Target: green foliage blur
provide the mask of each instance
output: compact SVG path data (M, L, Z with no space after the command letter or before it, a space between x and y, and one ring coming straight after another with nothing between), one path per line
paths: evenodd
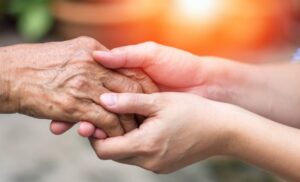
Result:
M42 39L51 29L53 25L53 17L51 13L50 6L51 0L8 0L5 9L5 13L17 19L17 26L18 30L25 40L33 42Z

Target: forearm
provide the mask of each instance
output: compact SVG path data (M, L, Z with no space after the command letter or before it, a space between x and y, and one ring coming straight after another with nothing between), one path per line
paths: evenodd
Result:
M266 65L258 66L235 63L229 63L224 77L218 79L217 84L220 85L220 94L218 99L222 101L240 106L258 114L262 115L272 120L286 124L295 127L300 127L300 113L297 108L300 108L300 96L299 92L300 88L300 79L298 79L300 75L300 65L280 64L282 65Z
M300 181L300 174L298 170L300 167L300 160L299 156L300 144L300 131L296 129L277 123L271 121L254 115L249 118L249 117L242 116L243 121L236 122L235 129L236 134L230 146L229 150L229 154L239 159L255 165L280 175L293 181Z

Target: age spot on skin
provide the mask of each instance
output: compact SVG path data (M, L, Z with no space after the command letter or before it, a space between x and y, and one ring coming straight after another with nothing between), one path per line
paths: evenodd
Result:
M48 108L49 111L52 111L53 109L53 105L49 105Z

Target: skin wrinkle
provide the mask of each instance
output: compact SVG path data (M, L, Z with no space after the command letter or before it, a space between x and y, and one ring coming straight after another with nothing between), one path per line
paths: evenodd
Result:
M1 84L0 91L0 99L1 103L7 103L6 110L4 107L3 111L6 112L10 112L11 108L10 109L11 105L9 104L11 100L11 92L10 87L11 89L10 81L9 77L10 77L8 73L7 74L5 70L9 67L9 65L10 61L9 56L6 55L6 53L8 52L6 49L0 50L0 58L1 62L4 62L4 64L1 63L1 68L3 69L0 69L1 73L5 73L4 74L0 74L0 86ZM1 108L0 110L1 112Z
M81 66L82 63L75 63L73 64L75 68L74 69L77 72L76 75L72 68L72 71L68 69L68 70L65 69L61 71L59 75L56 76L56 78L57 82L62 82L58 85L60 85L60 87L64 86L65 84L74 79L77 77L80 77L85 78L86 75L92 76L90 75L92 74L86 73L86 70L82 70L82 68L78 69L76 68L77 66L77 64L80 64ZM59 80L59 78L62 77L64 78L66 76L67 76L66 80L60 81ZM64 75L64 73L68 74L66 75ZM71 74L71 76L68 76L69 74ZM95 75L94 73L93 76Z
M60 68L56 69L53 69L54 73L55 71L54 77L47 82L46 81L46 85L50 86L51 84L51 83L55 82L60 74L61 73L65 71L65 69L64 68L58 69Z
M55 81L60 74L61 73L64 71L65 71L65 67L69 64L70 61L71 63L71 57L69 58L60 66L61 67L53 70L57 72L56 73L53 79L51 80L49 80L48 84L49 84Z
M8 104L12 105L10 112L14 113L17 112L39 118L50 119L54 119L60 121L79 121L82 117L82 115L98 128L104 128L104 132L108 134L110 137L122 135L122 127L115 129L116 123L121 124L118 119L114 120L118 116L102 108L100 104L99 96L101 93L108 92L113 89L123 92L134 92L141 91L138 86L149 87L154 87L150 79L148 85L146 81L140 84L138 79L130 79L116 71L111 71L103 67L93 59L92 53L97 50L107 50L102 45L92 38L83 37L77 39L63 42L36 44L25 44L0 48L1 62L3 58L3 52L8 52L11 59L5 65L5 70L1 72L0 79L1 86L0 91L6 94L12 94L13 101L7 100L10 102L2 104L7 108ZM2 79L8 76L12 76L12 78L7 78L9 83L7 86L10 92L5 89ZM134 117L124 116L125 121L130 123L129 119ZM102 121L98 118L107 118L108 121ZM111 123L113 126L114 130L109 129ZM129 86L123 88L123 84ZM0 97L3 101L2 93ZM9 73L6 76L5 71ZM136 73L132 73L133 77ZM74 106L78 107L75 110Z
M3 102L7 101L8 100L8 96L6 95L10 92L7 89L7 83L8 85L7 81L3 81L6 79L4 79L2 74L0 74L0 86L1 84L0 91L0 101ZM7 59L4 57L4 53L7 51L5 50L1 51L0 52L0 57L1 55L0 60L2 60L3 62ZM1 73L3 73L5 69L4 66L7 64L2 64L0 68Z
M68 54L64 55L61 60L62 60L61 64L56 64L58 59L61 51L58 51L58 54L52 54L56 51L47 51L47 55L42 50L46 48L48 44L44 44L36 47L42 51L34 50L29 50L36 46L28 46L28 48L23 49L19 49L19 52L13 52L16 54L26 52L24 55L32 55L33 57L26 56L23 60L23 66L14 61L19 69L14 69L19 74L23 75L15 81L14 88L16 97L20 97L17 111L24 114L40 118L50 117L54 119L62 119L56 116L50 116L58 114L64 110L53 110L53 108L61 108L68 109L64 111L79 112L71 107L77 105L82 108L80 105L87 105L87 103L93 103L91 98L87 97L84 92L80 91L76 95L75 91L70 97L70 90L68 92L67 82L79 76L88 77L88 74L84 74L84 72L88 71L87 67L78 69L79 65L88 64L90 68L98 63L90 64L86 60L94 61L90 58L80 58L80 61L70 57L63 61ZM66 99L74 97L74 101L67 101L67 105L62 105L63 100L54 98L60 94L65 93L69 96L65 97ZM36 106L42 103L38 100L34 99L33 97L42 99L49 104L44 104L45 108ZM81 115L79 114L73 113L69 113L63 116L66 120L72 119L69 115ZM81 63L73 66L69 65L72 61ZM98 85L94 79L89 80L87 79L88 84L94 82ZM31 52L36 52L36 54L31 54ZM92 71L97 71L97 69L93 69ZM44 61L41 61L41 56ZM17 47L10 47L13 49ZM49 45L53 47L53 44ZM26 45L20 47L25 47ZM55 65L55 67L51 66Z

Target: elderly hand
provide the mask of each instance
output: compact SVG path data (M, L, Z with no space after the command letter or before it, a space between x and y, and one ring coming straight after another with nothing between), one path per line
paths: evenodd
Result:
M109 94L102 94L101 99L102 105L109 111L117 113L134 113L142 115L146 117L145 122L138 128L123 136L119 137L110 138L103 140L91 139L91 143L100 159L111 159L123 163L139 166L157 173L169 173L193 163L204 159L213 155L225 154L230 143L234 126L235 118L243 112L233 106L204 99L199 96L179 93L160 93L147 95L143 94Z
M20 45L2 48L0 49L1 61L1 74L0 78L1 86L1 99L2 103L0 109L1 113L12 113L17 112L38 118L51 119L73 123L80 121L88 121L101 128L110 136L118 136L124 134L124 128L131 130L137 126L132 122L128 122L132 118L124 117L127 121L127 127L120 123L118 116L107 111L100 106L99 95L106 92L143 92L143 89L139 83L116 72L104 68L95 62L92 56L92 52L96 50L106 50L103 46L93 39L85 37L63 42L27 45ZM150 83L150 87L155 85Z

